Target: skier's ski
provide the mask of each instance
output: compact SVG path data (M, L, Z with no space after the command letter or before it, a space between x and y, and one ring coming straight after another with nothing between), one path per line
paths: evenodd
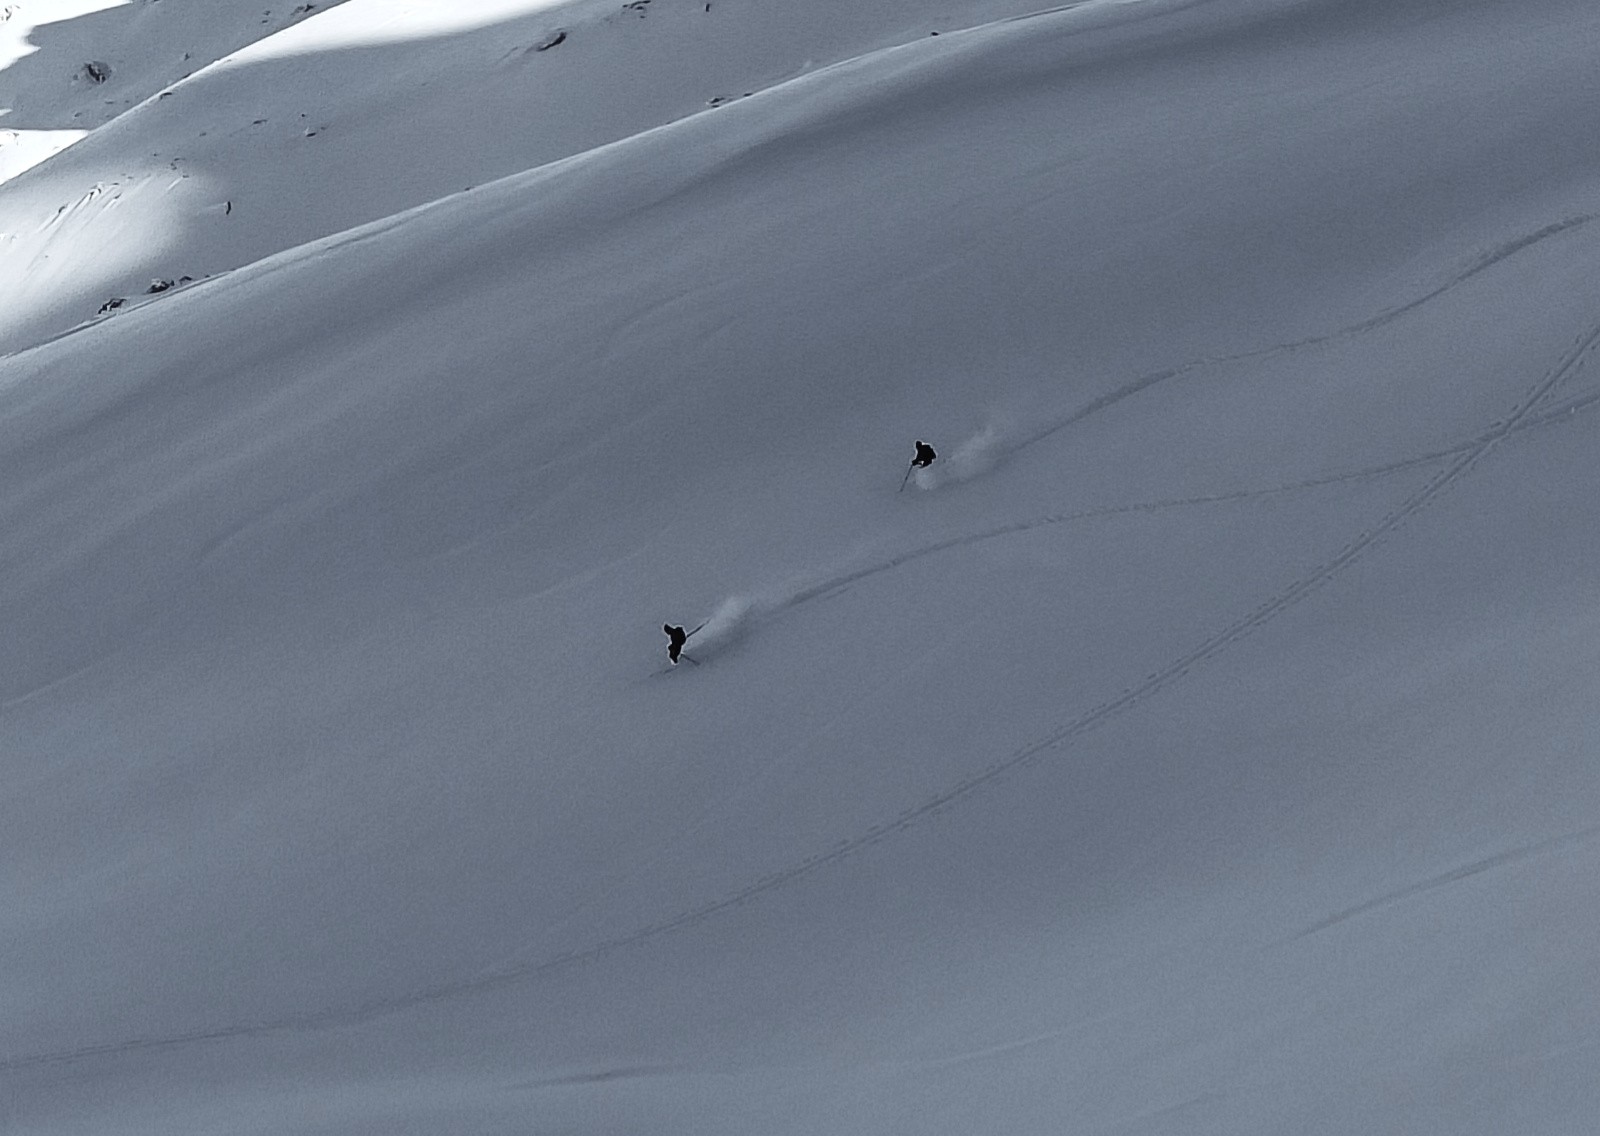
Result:
M674 663L670 663L667 667L661 668L651 673L653 677L664 677L673 673L678 669L678 664ZM680 652L680 660L685 659L697 667L702 664L698 661Z

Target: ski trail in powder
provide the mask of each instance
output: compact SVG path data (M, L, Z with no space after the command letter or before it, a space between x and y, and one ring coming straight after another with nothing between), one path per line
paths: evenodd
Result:
M1409 460L1412 465L1437 460L1449 463L1373 524L1352 537L1327 560L1294 579L1265 600L1145 678L984 767L865 830L717 898L611 938L533 961L515 963L453 982L437 984L394 997L248 1023L0 1059L0 1072L12 1072L46 1065L291 1031L318 1029L360 1023L428 1003L534 980L577 964L594 961L661 936L697 925L872 847L973 795L977 790L1030 765L1154 695L1301 602L1336 577L1465 476L1500 443L1518 431L1558 419L1600 399L1595 393L1538 417L1533 414L1541 402L1578 369L1600 341L1599 322L1582 334L1544 376L1502 417L1474 439L1446 451ZM749 608L731 609L723 622L732 629L741 627ZM810 599L842 584L838 579L803 596Z

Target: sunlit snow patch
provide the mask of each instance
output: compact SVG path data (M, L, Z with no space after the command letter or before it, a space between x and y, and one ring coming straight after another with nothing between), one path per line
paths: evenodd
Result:
M350 0L247 47L223 62L242 63L336 49L418 40L469 31L564 5L565 0L475 0L470 4L441 0L419 3L414 0Z
M0 73L39 48L31 42L31 33L36 27L66 21L96 12L126 5L133 0L28 0L27 3L0 3Z
M47 159L86 136L87 130L14 130L0 129L0 184Z

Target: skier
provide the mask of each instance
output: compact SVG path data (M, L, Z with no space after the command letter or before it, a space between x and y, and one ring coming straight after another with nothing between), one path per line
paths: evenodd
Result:
M907 469L900 488L897 492L902 491L909 480L913 469L929 467L938 456L932 446L919 439L915 443L915 454Z
M698 666L698 661L684 652L685 643L707 625L703 622L695 628L687 632L682 627L664 623L663 628L669 639L669 645L668 652L671 663L676 666L680 658Z
M664 623L663 629L669 638L668 652L670 661L675 666L678 662L682 651L687 639L686 633L683 627Z

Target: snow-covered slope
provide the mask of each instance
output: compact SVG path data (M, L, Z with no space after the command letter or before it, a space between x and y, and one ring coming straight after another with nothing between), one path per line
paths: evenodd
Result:
M343 0L263 8L258 0L17 0L0 7L0 62L5 82L0 88L0 164L1 182L155 95L160 90L243 47L291 25L317 9L332 7Z
M1031 10L1031 0L970 0L938 12L919 0L742 0L713 4L658 0L626 6L612 0L479 0L471 4L393 0L349 0L337 7L294 16L295 23L159 91L52 162L0 189L0 248L20 270L0 279L0 351L18 349L93 316L107 300L143 294L154 279L202 278L362 223L656 127L837 61L932 33ZM189 23L219 41L228 8L191 0Z
M337 173L369 152L327 130L328 155L298 173L316 223L262 222L234 245L175 210L169 247L205 250L215 277L140 301L68 335L70 286L47 282L0 374L0 772L0 1127L13 1132L1574 1133L1600 1114L1596 725L1600 519L1592 509L1600 316L1600 13L1584 0L1143 1L1000 16L991 5L952 9L940 35L888 36L910 9L884 3L818 66L707 113L666 112L634 125L609 110L516 169L514 146L462 145L502 179L444 190L438 164L403 192ZM609 28L649 57L721 10L652 0L645 15L563 8L549 62ZM497 80L473 69L484 31L433 35L428 79L510 116ZM148 137L136 110L0 189L7 210L123 137ZM156 272L129 237L164 213L131 206L126 230L87 221L109 262ZM664 668L662 620L698 625L697 667ZM252 141L216 145L212 180L273 165ZM896 494L914 436L939 445L941 462ZM355 83L328 97L329 122L379 113ZM790 5L789 46L826 38ZM49 246L85 259L87 235Z

